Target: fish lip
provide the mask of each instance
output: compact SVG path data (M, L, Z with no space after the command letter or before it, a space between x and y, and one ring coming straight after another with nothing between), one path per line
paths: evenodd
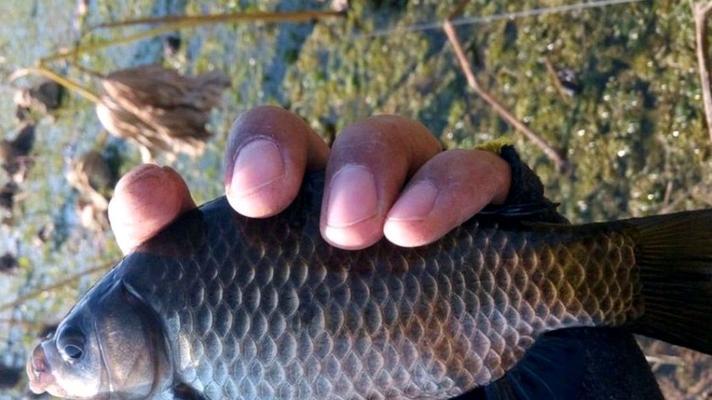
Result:
M42 344L36 346L26 364L26 370L29 380L29 387L32 392L36 394L40 394L45 392L48 386L52 385L55 381L54 376L52 375L50 366L46 359Z

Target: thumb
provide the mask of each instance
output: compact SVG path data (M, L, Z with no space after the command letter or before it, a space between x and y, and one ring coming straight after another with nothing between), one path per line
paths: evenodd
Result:
M152 164L144 164L135 168L121 178L116 187L108 208L108 214L110 223L118 244L124 254L129 253L139 245L153 236L184 212L196 207L187 186L178 173L169 167L162 167Z

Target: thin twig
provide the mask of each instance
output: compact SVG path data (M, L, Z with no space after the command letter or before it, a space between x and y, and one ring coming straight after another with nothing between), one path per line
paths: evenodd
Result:
M452 45L463 72L469 85L477 95L490 105L498 115L520 132L542 150L547 157L553 162L560 171L564 171L568 169L568 163L559 150L555 149L542 138L516 117L491 94L481 87L474 74L471 66L463 50L458 37L450 20L446 20L443 25L443 29Z
M98 95L80 84L60 75L49 69L39 66L41 67L30 67L21 69L16 71L9 77L9 81L13 81L22 77L33 74L42 76L51 80L75 92L86 99L96 104L100 102Z
M565 91L558 76L556 70L551 62L548 57L544 57L543 62L546 68L548 74L557 93L564 103L568 103L570 98L566 96Z
M669 200L667 204L663 205L657 212L660 214L666 214L677 210L680 205L691 197L689 192L685 192L680 194L673 199Z
M45 293L70 284L79 278L90 274L111 268L117 262L112 260L112 262L100 265L83 271L44 287L39 288L21 296L10 302L4 304L0 304L0 311L2 311L13 308L20 305L26 301L41 295Z
M707 16L712 8L712 2L697 2L692 5L692 9L695 22L696 44L696 52L698 60L698 67L700 75L700 80L703 97L704 111L711 141L712 139L712 93L710 88L709 61L707 54L708 49L707 32Z

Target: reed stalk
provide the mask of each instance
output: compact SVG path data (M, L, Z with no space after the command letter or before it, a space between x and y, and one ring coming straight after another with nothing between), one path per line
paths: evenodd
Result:
M40 65L66 58L73 58L81 54L96 51L111 46L124 44L170 32L180 29L190 28L202 25L210 25L218 23L237 22L264 22L268 23L285 22L305 22L327 18L342 17L344 13L332 11L301 11L297 12L256 12L202 15L194 16L167 16L152 18L141 18L101 24L94 26L90 30L138 25L161 24L157 27L115 39L100 41L85 45L79 45L73 48L63 49L39 60Z

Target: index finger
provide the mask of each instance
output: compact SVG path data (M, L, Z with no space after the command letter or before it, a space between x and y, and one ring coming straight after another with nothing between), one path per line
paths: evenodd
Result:
M325 142L298 116L282 108L271 106L260 106L252 109L240 116L233 125L225 156L226 163L225 182L227 197L231 205L237 212L250 217L267 217L278 213L288 206L297 195L306 169L324 168L329 151Z

